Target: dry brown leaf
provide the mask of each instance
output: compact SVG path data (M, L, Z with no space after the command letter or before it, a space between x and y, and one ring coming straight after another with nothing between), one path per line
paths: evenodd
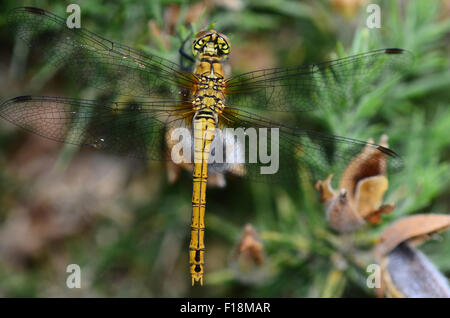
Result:
M354 231L367 223L374 224L381 223L381 214L390 213L395 209L394 205L381 205L384 194L388 187L388 180L385 175L386 171L386 155L372 147L367 146L349 163L342 175L339 185L339 192L335 191L331 185L332 174L329 175L326 180L322 181L319 180L315 185L316 190L321 194L321 201L325 203L327 219L331 227L340 232L347 232ZM380 140L380 146L388 147L387 140L387 136L384 134ZM368 141L373 144L373 139Z
M380 237L379 243L375 249L375 254L378 260L380 259L394 249L395 247L404 242L410 241L417 245L428 239L431 235L445 230L450 227L450 215L440 214L416 214L418 215L413 215L400 219L395 222L384 231Z

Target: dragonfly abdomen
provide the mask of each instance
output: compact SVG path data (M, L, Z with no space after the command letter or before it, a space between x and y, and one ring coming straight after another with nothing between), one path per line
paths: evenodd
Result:
M204 241L204 236L205 224L204 220L206 204L206 195L208 163L211 147L218 121L218 114L223 106L223 99L219 97L221 92L215 88L215 79L204 78L204 86L197 91L193 104L196 111L193 120L194 169L193 174L192 218L191 227L191 238L189 255L190 271L193 285L197 282L203 285L204 265L204 252L205 248Z
M193 173L192 220L191 225L190 260L190 271L192 279L192 286L197 282L203 285L204 263L204 236L205 224L204 219L206 203L207 170L211 144L214 138L214 134L216 126L216 121L213 112L205 111L203 115L197 114L193 121L194 143L194 169Z

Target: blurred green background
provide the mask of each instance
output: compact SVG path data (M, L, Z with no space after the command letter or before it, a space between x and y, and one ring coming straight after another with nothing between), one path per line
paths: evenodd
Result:
M5 27L5 15L10 8L26 5L39 7L65 17L65 7L71 3L80 4L82 14L82 26L107 38L179 62L178 48L193 28L196 32L211 25L231 39L232 51L229 63L234 73L258 69L323 61L378 48L397 47L408 49L415 54L415 64L403 78L377 90L369 92L355 104L328 112L321 120L331 133L363 140L389 134L390 146L405 160L405 169L389 178L390 183L385 202L396 204L395 212L383 217L382 225L364 228L356 233L353 242L355 249L350 256L340 249L347 240L331 230L325 221L324 209L311 183L303 182L300 190L294 191L283 186L254 183L236 178L229 180L225 188L208 188L207 193L205 287L191 287L188 269L188 252L192 186L189 173L182 172L174 182L169 182L168 169L164 164L151 162L135 164L127 159L61 145L25 132L4 121L0 125L0 296L17 297L195 297L375 297L375 291L366 287L366 266L372 262L370 251L380 232L394 220L412 213L450 213L450 108L450 74L449 63L450 0L375 1L381 8L381 29L366 28L368 2L361 0L332 0L312 1L272 0L140 1L118 0L114 1L3 1L0 22L0 95L2 99L27 94L84 97L93 95L92 91L74 92L66 77L27 56L22 44ZM236 269L237 260L234 252L247 222L254 226L264 246L264 265L247 273ZM448 233L421 248L443 273L450 277L450 237ZM82 289L66 288L66 266L73 263L80 265L82 272Z

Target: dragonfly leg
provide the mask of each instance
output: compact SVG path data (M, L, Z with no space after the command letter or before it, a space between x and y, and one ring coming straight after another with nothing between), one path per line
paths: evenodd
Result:
M184 62L186 59L192 64L196 63L195 62L195 59L184 50L186 43L192 36L192 32L193 34L192 30L187 37L183 40L182 39L182 43L179 49L180 59L180 64L182 69L187 71L191 71L192 69L192 65L189 66L184 64Z

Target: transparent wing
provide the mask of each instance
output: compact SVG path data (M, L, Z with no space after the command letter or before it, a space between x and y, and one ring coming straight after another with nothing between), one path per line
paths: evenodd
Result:
M118 102L82 100L70 98L39 96L21 96L3 102L0 106L0 116L24 129L50 139L61 142L92 147L96 149L112 153L154 160L171 160L172 146L179 140L172 140L171 147L167 145L168 132L174 128L182 128L190 130L193 113L190 103L177 101L133 102L122 103ZM221 161L217 161L218 155L216 146L211 157L215 156L216 161L210 163L209 172L225 173L230 172L251 180L272 183L288 183L297 182L298 171L303 171L303 176L308 175L316 180L324 178L333 172L342 171L352 161L361 161L367 169L385 164L386 156L392 172L402 168L402 160L391 150L382 146L353 139L287 126L239 109L227 108L221 119L223 124L220 128L223 132L227 128L240 128L233 131L234 135L223 138L226 147L229 140L238 140L238 147L234 147L230 153L236 158L243 156L244 161L229 161L227 155L228 150L224 150ZM371 147L379 156L364 155L363 150ZM243 133L244 144L239 144L239 132ZM192 148L188 148L189 153L185 158L192 159ZM265 150L261 150L261 141L266 144Z
M191 104L177 101L132 102L128 103L86 100L70 98L39 96L21 96L3 102L0 106L0 116L18 126L29 131L55 141L78 145L88 146L111 153L155 160L168 160L164 147L165 133L169 127L182 127L189 126L189 120L192 116Z
M43 54L47 62L58 68L63 68L65 73L71 75L75 80L96 88L110 91L114 90L116 94L138 97L159 98L174 98L181 88L190 89L197 81L192 74L180 70L178 65L168 60L136 50L127 46L111 41L82 28L67 28L66 20L42 9L30 7L12 9L7 18L7 23L14 33L29 46Z
M224 115L224 125L235 128L242 127L246 132L245 136L247 144L242 148L245 153L245 163L228 166L228 171L234 172L252 180L270 183L287 183L296 182L296 176L307 176L315 180L324 179L331 173L337 174L344 171L350 162L359 163L368 170L380 167L391 172L399 171L403 165L402 159L393 151L383 146L358 140L333 135L284 125L242 110L229 107ZM260 142L266 138L267 151L265 153L271 156L271 163L258 153L258 162L250 163L251 152L248 143L253 138L258 142L258 151L262 151ZM275 173L264 174L261 168L266 167L265 171L272 171L270 165L278 167ZM278 164L273 162L278 159Z
M378 85L380 81L385 81L395 75L403 73L412 64L413 58L411 53L402 49L381 49L344 58L321 63L295 67L264 69L242 74L231 78L226 83L226 105L262 109L273 111L312 111L322 107L337 106L368 91L372 85Z

